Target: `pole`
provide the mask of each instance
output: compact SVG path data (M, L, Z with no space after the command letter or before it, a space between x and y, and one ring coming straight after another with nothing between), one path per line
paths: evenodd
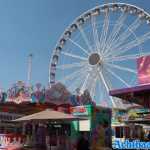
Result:
M108 2L108 0L104 0L104 3L107 4Z
M32 61L33 55L31 54L29 54L28 59L28 66L27 79L27 84L30 85L31 80L32 66Z

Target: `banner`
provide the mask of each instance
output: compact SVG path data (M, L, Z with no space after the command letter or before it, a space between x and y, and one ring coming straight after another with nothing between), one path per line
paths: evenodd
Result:
M138 68L137 67L138 71L138 80L139 84L146 84L150 83L150 56L144 56L137 59L137 66Z

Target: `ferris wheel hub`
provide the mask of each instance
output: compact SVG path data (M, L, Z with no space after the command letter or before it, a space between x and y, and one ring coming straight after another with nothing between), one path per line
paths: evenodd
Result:
M99 54L97 53L92 53L89 57L89 63L90 65L94 65L101 64L101 59Z

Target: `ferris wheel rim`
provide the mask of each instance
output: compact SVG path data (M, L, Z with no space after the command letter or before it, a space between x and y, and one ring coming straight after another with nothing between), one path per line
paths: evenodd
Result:
M60 42L61 39L63 38L66 31L70 31L68 29L72 26L70 25L76 24L77 20L81 18L88 13L90 13L96 9L99 9L103 7L111 6L116 5L120 5L121 8L121 6L125 6L129 7L128 6L136 9L142 13L146 14L146 16L150 17L150 14L143 9L139 7L132 4L125 3L113 2L115 3L110 3L99 5L93 8L86 11L79 16L74 19L71 23L71 24L68 25L65 30L61 35L59 39L58 40L58 41L55 46L55 48L52 53L52 56L50 60L49 71L49 83L51 86L51 78L50 80L51 69L50 69L52 64L51 63L54 55L55 49L59 46Z

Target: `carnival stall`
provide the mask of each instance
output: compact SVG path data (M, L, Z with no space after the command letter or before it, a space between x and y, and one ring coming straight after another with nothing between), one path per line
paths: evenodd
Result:
M145 139L143 137L144 132L143 131L145 124L149 124L149 119L147 115L150 111L150 79L149 72L150 66L149 64L150 56L146 56L142 57L139 57L137 60L137 77L138 83L136 86L128 88L119 89L111 90L110 93L111 96L117 97L121 99L126 101L131 104L135 103L138 104L136 107L132 107L132 108L128 110L128 120L126 120L126 122L130 127L130 131L132 131L130 135L130 139L131 138Z
M131 107L131 108L127 110L128 119L124 121L126 125L129 129L128 128L129 136L126 136L125 139L129 138L130 139L140 139L144 140L144 124L149 124L149 120L143 117L149 112L149 92L150 85L140 85L142 86L137 86L132 88L122 89L110 91L110 94L113 96L119 97L120 98L126 100L131 103L135 103L140 104L135 107Z
M150 121L148 118L149 117L145 114L149 113L149 109L143 108L142 106L136 105L132 106L125 110L113 110L112 113L112 142L117 141L115 140L123 141L127 139L130 140L136 139L141 140L146 140L146 137L145 139L144 135L147 131L147 126L144 125L148 125Z
M34 145L32 146L37 146L43 148L45 147L43 146L47 146L47 149L51 149L53 147L58 148L62 147L62 139L64 143L64 145L63 143L64 149L68 150L71 149L71 142L69 136L71 136L70 123L71 121L76 120L84 120L88 119L84 117L73 116L73 115L57 111L51 110L52 109L49 109L36 113L22 117L13 121L18 122L27 122L32 121L32 126L34 129L33 133L32 134L32 139L28 140L30 141L31 140L35 141ZM40 125L37 132L35 130L35 126L38 126L36 125L40 123ZM42 132L42 130L44 131L46 132ZM68 143L66 142L68 139Z

